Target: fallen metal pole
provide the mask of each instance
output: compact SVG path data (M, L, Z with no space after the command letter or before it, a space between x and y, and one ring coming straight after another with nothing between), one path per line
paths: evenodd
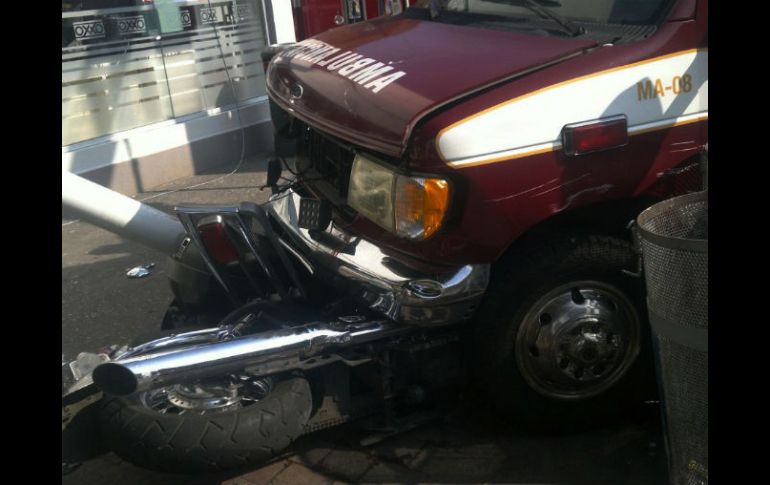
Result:
M143 245L171 255L177 251L186 234L180 221L168 214L114 191L69 172L62 170L62 208L67 213Z

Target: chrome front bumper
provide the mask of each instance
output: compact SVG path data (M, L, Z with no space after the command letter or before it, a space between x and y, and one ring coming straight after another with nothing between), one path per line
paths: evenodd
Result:
M279 235L281 245L311 274L329 271L353 283L355 294L373 309L396 321L424 325L438 325L457 322L470 317L488 285L490 264L467 265L450 269L439 267L432 271L419 272L409 268L371 242L345 232L333 223L321 234L312 233L298 226L299 195L289 190L271 198L264 208L282 227L284 233Z

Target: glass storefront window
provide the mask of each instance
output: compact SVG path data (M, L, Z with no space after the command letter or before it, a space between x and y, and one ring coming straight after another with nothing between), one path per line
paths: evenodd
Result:
M218 107L229 107L238 102L265 95L264 76L260 53L266 42L261 2L257 0L85 0L62 3L62 146L105 135Z

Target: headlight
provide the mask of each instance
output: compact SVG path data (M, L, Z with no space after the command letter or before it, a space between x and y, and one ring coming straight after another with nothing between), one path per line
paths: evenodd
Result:
M366 217L384 228L401 236L413 239L426 239L437 231L443 222L448 208L450 191L449 183L443 179L416 176L412 177L401 175L359 154L355 158L351 172L347 204Z

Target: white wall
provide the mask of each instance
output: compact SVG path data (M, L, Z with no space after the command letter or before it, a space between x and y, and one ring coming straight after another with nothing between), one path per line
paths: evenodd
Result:
M272 4L274 18L277 43L285 43L296 42L295 28L293 19L292 0L271 0Z
M62 147L62 169L77 174L81 174L111 165L120 164L185 145L231 131L240 129L240 121L246 126L267 122L270 118L269 107L265 96L240 104L240 120L234 108L224 109L218 108L186 117L162 122L106 136L100 138Z

